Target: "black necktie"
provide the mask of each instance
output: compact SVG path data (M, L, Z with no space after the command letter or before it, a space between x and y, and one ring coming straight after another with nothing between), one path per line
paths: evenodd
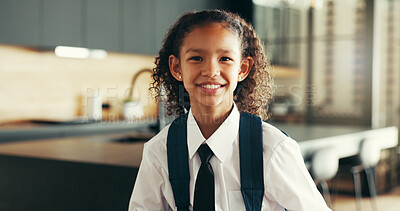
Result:
M214 173L212 167L209 162L209 161L213 155L212 151L207 144L204 144L199 147L198 152L202 163L198 172L196 181L195 185L194 202L194 211L215 211L215 192L214 177Z

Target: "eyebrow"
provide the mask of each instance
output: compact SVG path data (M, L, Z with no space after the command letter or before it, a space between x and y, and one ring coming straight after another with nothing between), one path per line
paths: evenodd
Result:
M197 53L201 53L206 51L206 50L195 48L189 48L185 53L193 52ZM220 53L228 53L232 52L230 50L222 49L218 49L217 52Z

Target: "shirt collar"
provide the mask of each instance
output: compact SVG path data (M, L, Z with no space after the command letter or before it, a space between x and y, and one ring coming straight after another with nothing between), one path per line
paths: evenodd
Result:
M213 152L216 157L223 163L224 160L227 154L227 147L232 145L236 138L237 138L239 127L240 114L235 104L231 112L227 118L220 126L211 136L207 141L202 134L193 115L190 109L187 122L187 126L189 158L192 159L197 150L202 143L207 143Z

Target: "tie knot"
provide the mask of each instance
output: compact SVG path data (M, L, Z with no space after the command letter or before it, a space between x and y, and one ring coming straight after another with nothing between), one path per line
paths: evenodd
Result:
M209 161L213 155L213 153L209 146L207 144L203 144L199 147L198 152L202 163L209 162Z

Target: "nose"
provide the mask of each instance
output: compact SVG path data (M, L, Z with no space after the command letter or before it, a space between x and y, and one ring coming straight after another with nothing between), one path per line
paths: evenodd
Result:
M212 78L220 75L220 68L217 61L210 60L206 62L206 64L202 69L201 73L204 77L205 76Z

